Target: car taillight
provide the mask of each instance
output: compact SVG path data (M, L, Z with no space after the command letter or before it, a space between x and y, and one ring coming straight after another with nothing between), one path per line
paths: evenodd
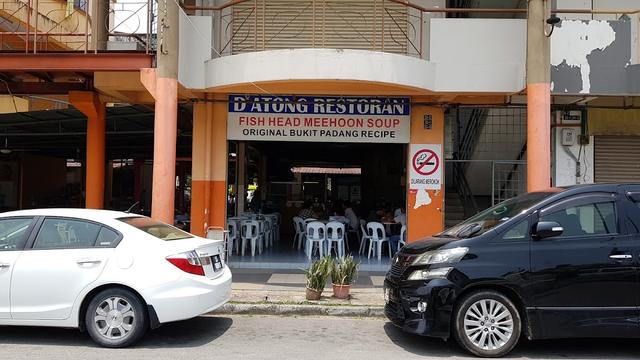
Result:
M183 253L170 256L169 255L166 259L172 264L183 271L191 274L203 276L205 275L203 265L200 259L195 251L191 251Z

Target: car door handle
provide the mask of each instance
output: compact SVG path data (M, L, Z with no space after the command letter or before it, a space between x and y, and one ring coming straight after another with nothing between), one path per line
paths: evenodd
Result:
M619 260L625 260L632 259L632 255L628 254L614 254L609 256L610 259Z
M78 265L93 264L98 264L102 262L102 260L98 259L88 258L84 258L86 259L80 259L76 261Z
M0 268L9 268L10 266L10 264L6 263L0 263Z

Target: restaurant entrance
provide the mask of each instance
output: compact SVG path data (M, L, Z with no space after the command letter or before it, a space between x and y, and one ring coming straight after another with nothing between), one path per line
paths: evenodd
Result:
M227 214L230 223L237 229L235 242L239 245L238 250L231 258L232 265L238 267L281 267L286 263L297 267L309 261L304 244L298 245L301 235L296 233L295 221L299 218L315 219L325 224L333 220L344 221L346 231L345 252L360 257L361 265L372 270L385 270L389 262L388 248L386 244L380 261L375 255L369 259L366 252L361 250L361 235L360 220L386 223L387 236L399 235L402 224L392 225L399 213L403 217L406 195L406 163L407 145L382 143L287 142L264 141L229 141ZM245 252L242 256L242 227L245 220L262 220L273 219L273 230L265 237L271 237L273 242L263 239L265 245L261 253L258 247L252 257L250 241L246 241Z

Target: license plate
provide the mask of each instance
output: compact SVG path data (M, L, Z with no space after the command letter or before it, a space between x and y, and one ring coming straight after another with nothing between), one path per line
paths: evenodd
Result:
M218 271L222 269L222 264L221 260L220 255L215 255L211 257L211 258L214 270L214 271Z
M390 301L390 290L389 288L385 288L384 293L384 299L386 304L388 304Z

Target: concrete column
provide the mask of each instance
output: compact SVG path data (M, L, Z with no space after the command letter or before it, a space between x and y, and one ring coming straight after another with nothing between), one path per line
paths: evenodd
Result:
M245 211L246 193L247 186L246 171L246 142L242 141L238 143L237 162L238 173L237 182L238 186L237 191L237 202L236 200L237 208L237 215L241 214Z
M93 92L73 91L69 93L69 99L70 103L87 117L86 176L85 187L86 185L86 208L92 208L99 209L104 208L105 176L105 143L106 121L106 109L104 104L100 102L98 95Z
M178 20L179 10L176 2L169 0L159 0L158 5L158 40L157 63L155 90L154 155L153 164L152 205L151 215L155 219L163 222L172 224L174 220L175 192L176 143L177 133L177 83L178 61Z
M95 51L102 51L107 50L109 19L109 0L93 0L91 3L91 48Z
M442 231L444 226L444 200L445 196L444 177L444 171L441 171L440 190L411 189L410 182L411 178L409 170L413 165L413 156L411 152L411 145L426 144L439 145L444 146L444 112L442 108L419 105L413 105L411 111L410 142L407 153L407 192L406 196L407 234L407 242L415 241ZM426 115L430 115L432 119L432 127L426 130L424 126L424 119ZM443 159L440 159L440 167L444 166ZM417 102L421 99L412 99Z
M545 0L529 0L528 5L527 38L527 106L528 110L527 125L527 177L528 191L535 191L549 188L551 179L550 110L550 39L545 35L546 21L549 15L548 7L552 5Z
M199 102L194 105L192 160L192 191L191 214L191 231L197 235L205 235L207 227L224 227L226 222L227 188L226 189L227 179L228 157L226 124L227 114L226 102L221 101L213 102Z

